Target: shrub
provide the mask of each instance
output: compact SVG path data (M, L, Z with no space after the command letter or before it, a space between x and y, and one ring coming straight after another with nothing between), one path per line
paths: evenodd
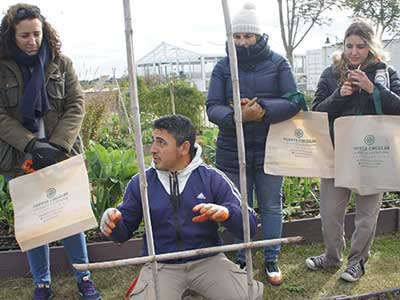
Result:
M132 149L118 149L106 148L99 144L96 144L92 142L86 152L86 156L88 164L88 173L92 188L92 207L95 215L98 220L100 219L105 209L116 206L121 201L127 184L131 177L137 173L136 152Z
M82 125L81 130L81 134L83 142L85 149L89 146L89 140L96 140L98 135L99 131L105 122L106 118L106 105L104 101L96 102L86 103L85 107L86 113Z
M191 86L189 82L182 80L178 80L174 82L174 96L176 113L179 114L184 115L191 119L196 129L201 127L201 114L198 113L203 106L205 101L205 96L195 86ZM172 106L170 98L170 88L168 83L156 85L151 88L139 98L140 106L141 113L150 113L158 117L172 113Z
M6 225L8 228L9 233L13 233L14 216L13 212L13 208L6 181L4 177L5 176L0 176L0 222Z
M203 135L197 141L202 147L203 152L202 153L204 162L210 165L215 166L216 144L216 142L218 134L218 128L214 128L212 129L208 129L204 130Z

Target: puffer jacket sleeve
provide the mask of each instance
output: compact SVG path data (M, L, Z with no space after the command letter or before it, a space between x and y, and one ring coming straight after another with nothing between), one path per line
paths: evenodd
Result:
M215 171L213 173L213 177L211 181L211 189L215 203L222 206L226 207L229 211L229 217L227 221L220 223L225 227L237 238L243 239L243 227L242 208L239 191L225 174ZM255 213L253 209L249 208L248 210L249 216L250 232L250 236L253 237L256 232L257 224L257 218Z
M329 67L324 70L320 77L317 88L312 105L312 110L315 111L327 112L329 117L329 118L333 119L339 116L341 112L345 107L344 103L348 98L340 96L340 92L339 88L333 89L330 88L330 83L334 80L331 67Z
M400 115L400 79L398 73L392 68L388 68L389 75L390 79L390 90L387 88L377 83L375 85L379 90L381 98L382 106L382 110L384 114L393 115Z
M259 98L258 103L263 107L266 112L265 116L264 121L268 123L276 123L284 121L291 118L298 113L302 106L296 100L292 100L281 98ZM284 94L297 91L297 85L293 74L290 65L286 59L282 58L278 68L279 86L280 93L283 97Z
M143 216L142 209L139 186L139 182L138 175L135 175L128 184L128 185L123 198L123 202L116 207L122 213L122 219L118 222L116 227L113 231L109 239L116 242L123 242L131 238L134 231L138 228Z
M234 112L233 108L226 103L225 87L227 78L224 78L224 64L226 64L226 58L217 63L213 70L210 81L209 89L206 104L208 117L211 122L217 125L221 128L235 128L233 117Z
M50 137L49 141L61 146L66 150L70 151L80 131L85 112L83 93L79 81L72 64L71 60L64 55L61 60L64 65L63 67L65 76L65 88L66 98L64 102L62 115Z

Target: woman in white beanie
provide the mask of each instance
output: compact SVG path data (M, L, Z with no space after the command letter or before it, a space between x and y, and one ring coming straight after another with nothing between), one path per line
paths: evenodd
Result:
M255 6L251 3L246 3L243 8L234 16L232 24L238 62L243 124L246 152L246 166L248 201L251 207L253 203L253 191L255 191L261 216L264 239L280 238L282 231L282 176L275 176L264 173L263 168L266 138L270 124L280 122L288 119L295 115L300 109L299 103L281 98L284 94L297 91L297 86L290 65L285 58L271 50L268 44L268 36L262 32L256 13ZM231 103L233 98L229 61L228 56L217 63L213 71L210 83L207 101L207 113L210 121L218 125L219 129L216 154L216 166L227 174L230 179L239 187L239 168L234 115ZM280 246L266 247L264 251L267 280L274 285L279 285L284 281L277 263ZM237 263L244 267L245 263L244 251L239 251L237 257Z

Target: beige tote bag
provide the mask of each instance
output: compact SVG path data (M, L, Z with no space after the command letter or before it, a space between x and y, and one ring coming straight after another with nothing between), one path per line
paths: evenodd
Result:
M269 174L276 175L302 177L329 178L333 178L334 174L334 153L332 144L329 133L329 127L327 113L323 112L315 112L301 111L290 119L282 122L270 125L266 143L264 167L264 172Z
M335 186L348 188L361 195L367 195L390 191L400 191L400 116L378 115L370 115L368 116L353 116L341 117L335 120L334 126L335 136Z
M97 227L97 222L91 209L89 183L86 169L82 155L78 155L53 165L26 175L12 179L9 183L10 192L14 208L15 228L15 233L16 239L22 251L30 250L37 247L78 233L92 228Z

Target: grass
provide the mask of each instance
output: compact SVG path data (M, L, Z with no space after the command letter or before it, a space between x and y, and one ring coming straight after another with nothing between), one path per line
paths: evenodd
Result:
M278 287L273 287L265 282L263 268L263 255L261 250L254 251L253 260L256 279L265 283L264 299L285 300L319 299L330 296L341 295L354 295L394 288L400 288L400 232L384 235L376 238L372 249L370 258L366 266L366 273L359 282L353 284L343 282L338 278L344 269L344 265L340 270L310 271L306 269L304 262L308 256L320 254L323 250L323 244L296 244L283 246L280 261L280 266L285 277L285 283ZM140 268L131 266L127 267L93 271L92 277L105 300L123 299L124 293ZM0 299L24 300L31 299L33 289L31 277L3 278L0 282ZM56 274L53 279L54 300L69 299L77 299L75 282L70 273Z

